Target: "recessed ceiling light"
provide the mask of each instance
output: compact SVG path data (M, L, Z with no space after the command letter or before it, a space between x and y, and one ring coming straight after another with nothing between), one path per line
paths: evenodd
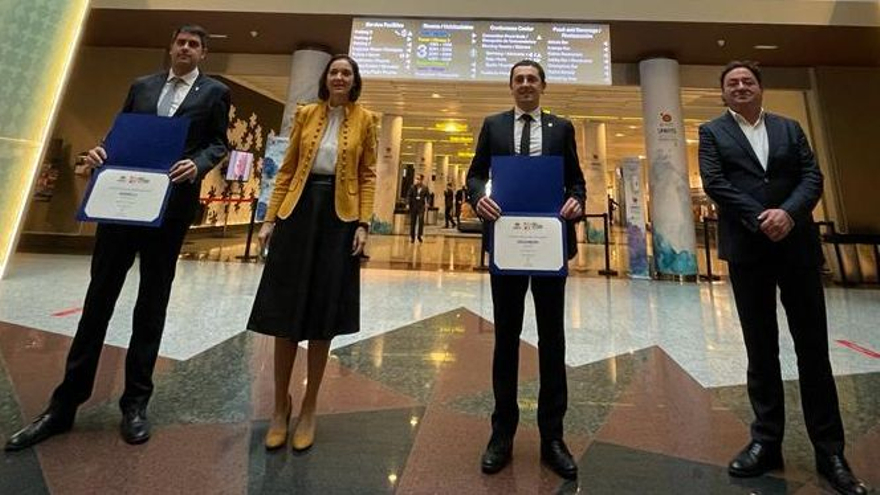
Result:
M434 98L441 98L442 96L440 94L436 93L432 93L431 97Z
M638 129L638 126L634 125L629 125L628 127L629 129L634 130Z
M779 46L777 45L754 45L753 49L762 50L775 50L779 48Z
M251 37L255 38L259 36L259 32L255 30L253 30L249 33Z
M224 34L210 34L207 36L211 39L227 39L228 37L228 35Z
M625 134L621 133L617 133L616 132L615 137L625 137Z

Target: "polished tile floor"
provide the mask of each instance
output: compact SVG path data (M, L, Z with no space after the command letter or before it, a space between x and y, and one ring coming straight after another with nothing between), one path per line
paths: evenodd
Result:
M0 493L303 493L443 493L819 494L828 489L815 475L798 400L795 360L790 339L783 331L781 351L789 411L784 470L748 481L729 479L724 465L747 440L750 411L744 385L746 359L728 284L683 284L572 276L567 283L567 359L570 396L565 435L581 469L578 483L565 483L540 465L535 413L537 392L537 338L530 309L527 314L521 351L520 403L523 413L511 467L494 476L481 475L478 462L488 436L492 402L490 373L493 333L488 275L470 270L366 268L363 272L362 333L335 340L321 397L316 446L305 454L265 452L261 444L271 411L272 341L243 331L262 265L181 260L172 297L150 413L156 427L151 442L133 448L119 439L117 406L137 275L133 270L112 322L93 398L81 408L75 429L26 452L0 455ZM88 279L88 256L19 254L8 277L0 282L0 441L41 410L60 377ZM880 290L827 289L833 357L852 466L873 486L880 485L880 331ZM294 397L301 397L305 366L297 362Z

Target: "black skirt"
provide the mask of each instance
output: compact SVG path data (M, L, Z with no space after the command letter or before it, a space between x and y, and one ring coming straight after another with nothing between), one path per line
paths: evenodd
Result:
M301 197L290 216L277 222L269 244L268 255L247 327L253 331L294 341L311 340L329 340L338 335L359 332L360 267L359 258L350 254L357 223L341 221L335 212L335 184L333 176L311 176L307 182Z

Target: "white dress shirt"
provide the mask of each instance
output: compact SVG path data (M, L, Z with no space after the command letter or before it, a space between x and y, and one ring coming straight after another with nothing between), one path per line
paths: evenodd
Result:
M769 156L769 148L767 131L765 126L764 111L762 107L759 117L755 124L752 124L740 114L730 109L728 109L749 142L762 167L766 172Z
M162 90L158 101L161 101L168 91L175 87L174 78L180 79L182 83L177 84L175 92L172 96L172 101L169 114L162 117L168 117L173 116L176 111L182 103L192 88L199 75L199 69L195 68L194 70L182 76L177 76L170 70L165 85Z
M532 120L530 130L530 151L529 156L540 156L542 151L542 115L540 107L537 108L530 112L525 112L518 107L515 107L514 132L514 148L515 154L519 154L519 150L524 124L523 115L527 113L532 116Z
M345 116L345 107L341 105L336 107L330 107L328 114L328 122L323 134L318 150L315 156L313 165L310 174L330 175L334 175L336 168L338 144L338 137L340 126Z

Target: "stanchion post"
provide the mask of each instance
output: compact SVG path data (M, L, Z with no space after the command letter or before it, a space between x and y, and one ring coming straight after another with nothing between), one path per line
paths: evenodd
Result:
M486 242L487 234L487 226L486 222L481 219L482 227L481 240L479 261L479 265L474 267L474 271L487 271L488 267L485 262L485 258L487 249L487 240Z
M239 256L236 258L244 262L248 262L252 260L256 260L259 256L251 256L250 251L253 237L253 233L255 226L255 222L258 198L254 197L251 202L251 212L245 249L243 256Z
M618 271L610 269L610 250L609 213L602 213L601 215L603 219L604 241L604 252L605 266L604 270L600 270L598 274L605 276L618 276Z
M710 222L710 218L706 216L702 216L703 230L703 235L705 259L707 268L707 275L700 275L699 279L713 281L720 280L719 276L713 274L712 270L711 249L711 238L709 228Z

